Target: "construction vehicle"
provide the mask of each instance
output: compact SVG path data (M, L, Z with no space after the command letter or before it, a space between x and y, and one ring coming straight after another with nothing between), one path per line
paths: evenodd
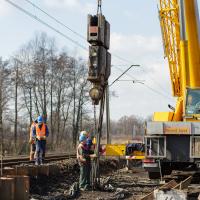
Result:
M170 174L173 169L196 169L200 167L200 38L199 15L198 11L197 0L159 0L159 10L160 24L162 33L165 56L168 60L173 95L177 100L175 108L170 105L171 112L155 112L153 116L153 122L146 122L145 145L145 155L139 150L138 158L143 160L143 166L148 172L150 178L158 178L165 175ZM114 145L108 144L106 147L105 155L119 156L123 155L127 155L127 144L119 145ZM98 96L96 102L98 102L102 95L95 95L104 92L96 92L97 88L96 83L94 85L95 90L90 93L96 94L90 96L94 99ZM99 30L97 29L91 28L91 30ZM132 155L135 158L133 150Z
M148 172L150 178L158 178L165 175L170 174L172 170L197 169L200 167L200 37L198 5L196 0L159 0L159 14L163 40L165 56L168 60L173 96L177 98L176 107L169 106L172 110L172 112L155 112L153 116L153 121L146 124L145 143L145 158L143 162L143 166Z

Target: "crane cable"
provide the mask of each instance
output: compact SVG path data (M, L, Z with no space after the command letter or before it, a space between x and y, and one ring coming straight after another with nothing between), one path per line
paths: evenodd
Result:
M102 0L96 0L98 1L97 10L97 15L102 13Z

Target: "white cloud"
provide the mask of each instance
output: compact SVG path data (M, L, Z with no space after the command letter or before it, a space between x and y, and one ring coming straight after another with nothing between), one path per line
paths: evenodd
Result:
M173 98L171 96L171 84L169 76L168 64L163 58L163 54L162 41L160 37L153 37L141 35L126 35L118 33L111 33L111 49L112 53L116 54L131 61L135 64L139 64L141 65L140 69L132 69L127 73L139 80L145 80L145 85L139 84L134 84L134 86L132 82L118 82L113 85L112 90L115 90L119 97L117 98L112 98L111 103L111 112L112 118L119 118L119 116L135 114L135 115L139 115L144 117L149 115L156 111L168 111L167 107L168 103L174 104ZM111 82L118 76L122 73L113 66L112 71ZM125 63L117 59L118 58L113 57L112 64ZM122 79L131 79L129 76L125 75ZM124 71L128 67L128 63L124 68L120 68Z
M5 16L9 14L11 10L11 5L10 5L4 0L0 0L0 17Z
M147 37L140 35L127 35L116 33L112 33L111 36L111 49L112 51L117 53L118 52L122 55L123 53L124 57L135 58L139 59L145 55L149 57L150 56L156 53L159 53L160 56L162 48L161 38L159 37Z
M88 13L92 12L94 11L96 7L94 3L87 3L81 2L78 0L46 0L44 1L47 6L51 7L56 8L72 10L76 12L80 12L85 14Z
M75 7L79 5L79 4L78 0L45 0L45 4L51 7L64 7L62 6L69 7Z

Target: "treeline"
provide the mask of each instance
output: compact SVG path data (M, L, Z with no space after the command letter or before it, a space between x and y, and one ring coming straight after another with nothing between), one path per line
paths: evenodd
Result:
M112 135L116 134L115 135L119 136L121 135L130 137L134 138L135 136L144 135L144 119L141 118L133 115L129 116L125 116L121 117L118 121L113 121L111 122L112 126Z
M59 51L56 46L54 39L50 38L44 33L36 34L33 39L26 44L12 57L8 60L4 61L0 58L0 129L4 150L12 151L13 149L17 153L24 152L28 147L29 128L32 121L36 119L38 115L43 115L49 128L50 136L48 139L48 144L51 149L65 150L76 143L79 130L87 127L91 123L88 116L87 104L89 100L88 94L87 67L85 61L70 56L64 51Z
M93 132L94 128L93 110L90 110L91 101L88 95L90 86L87 80L87 64L83 59L70 56L65 50L59 51L53 38L49 38L45 33L41 33L34 36L34 38L28 42L13 56L6 60L0 59L0 136L1 152L23 154L29 152L29 131L30 125L39 115L43 115L49 128L50 135L47 142L49 151L68 151L73 148L76 144L80 130L85 130ZM141 135L144 131L144 121L138 117L132 116L129 117L125 116L117 121L111 121L111 130L112 138L123 135L128 138L134 135ZM106 130L104 123L103 130L103 134L105 137Z

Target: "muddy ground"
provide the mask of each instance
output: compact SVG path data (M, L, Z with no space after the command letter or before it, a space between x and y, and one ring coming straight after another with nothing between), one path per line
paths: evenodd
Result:
M106 200L127 199L138 200L142 197L149 193L159 186L159 181L157 180L153 181L148 179L147 173L140 167L132 167L131 170L126 170L124 162L115 160L102 160L100 165L101 171L101 188L97 190L89 191L81 191L76 193L75 197L72 198L69 194L69 191L74 182L77 182L79 177L79 167L75 159L70 159L61 162L57 162L57 165L59 165L61 173L60 174L49 177L44 176L44 177L31 178L30 199L35 200L65 200L69 199L88 200ZM196 193L197 194L188 200L193 200L198 199L198 193L200 190L200 186ZM193 187L190 191L195 189ZM195 186L196 190L198 188Z
M148 181L147 175L145 171L139 168L134 168L128 171L124 168L125 163L120 161L114 160L102 160L100 165L101 171L101 182L104 186L96 191L80 191L74 199L94 199L98 200L111 199L138 199L143 195L149 193L158 183L153 184ZM60 166L61 173L59 175L48 177L43 177L31 178L31 184L30 191L32 200L58 200L73 199L68 196L69 190L73 183L78 181L79 175L79 167L75 159L72 159L56 163Z

